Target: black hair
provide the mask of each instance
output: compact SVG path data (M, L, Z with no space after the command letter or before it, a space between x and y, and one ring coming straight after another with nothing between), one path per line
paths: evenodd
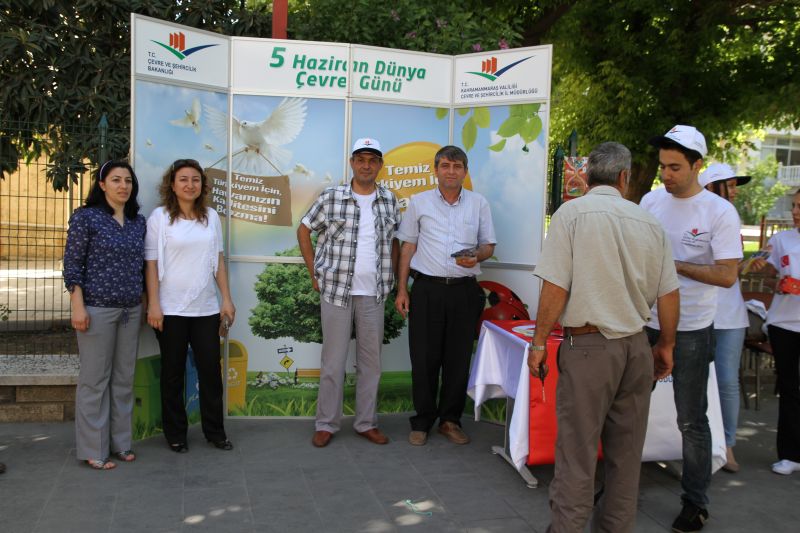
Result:
M451 161L457 161L463 163L465 169L468 169L468 159L466 154L460 147L449 145L441 148L435 155L434 164L434 168L438 168L441 159L445 158Z
M107 201L105 193L100 186L100 183L105 181L106 178L114 168L124 168L129 171L132 179L132 189L131 194L124 206L124 217L130 219L135 219L139 212L140 208L137 199L139 187L137 178L133 169L127 161L119 160L109 160L100 167L92 186L85 200L85 207L99 207L104 209L108 213L113 215L114 210Z
M690 149L676 142L669 139L660 139L655 146L660 149L670 150L674 150L682 153L689 163L691 165L693 165L699 160L703 159L703 156L698 151Z
M727 178L722 180L717 180L711 183L711 191L721 197L728 200L730 199L729 190L727 184ZM734 177L729 179L736 179Z

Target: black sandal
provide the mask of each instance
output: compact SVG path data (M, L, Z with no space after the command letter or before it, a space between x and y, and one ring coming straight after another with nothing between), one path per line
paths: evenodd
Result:
M188 446L184 443L171 443L170 445L169 443L169 447L173 452L180 453L187 453L188 451Z
M229 451L233 449L233 443L226 439L217 441L209 440L207 441L217 448L222 450Z

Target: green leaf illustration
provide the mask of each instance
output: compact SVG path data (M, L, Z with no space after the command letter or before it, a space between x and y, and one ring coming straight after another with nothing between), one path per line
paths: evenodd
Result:
M520 135L526 144L535 141L541 132L542 130L542 122L540 117L534 116L520 127Z
M448 116L449 112L449 109L445 108L436 108L435 112L437 120L438 119L442 119Z
M524 114L523 105L519 104L515 105L513 105L509 106L509 116L512 117L518 116L520 117L524 116Z
M459 108L456 110L459 116L464 116L470 112L471 108Z
M507 139L501 139L500 141L488 147L491 151L499 152L503 150L507 141Z
M521 105L524 116L530 116L535 114L539 111L541 104L539 103L533 103L529 104L523 104Z
M477 128L473 119L471 116L465 123L462 129L462 142L466 151L468 151L474 146L477 135Z
M523 117L515 116L511 116L504 121L497 132L499 136L508 138L513 136L519 133L522 126L526 121Z
M475 108L474 112L473 117L477 126L481 128L489 128L491 116L489 108L483 107L478 107L480 108Z

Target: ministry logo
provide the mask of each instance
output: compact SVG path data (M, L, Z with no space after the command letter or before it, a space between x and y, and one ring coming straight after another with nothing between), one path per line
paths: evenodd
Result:
M696 248L704 248L708 246L709 242L709 236L710 232L706 231L700 231L697 227L684 232L681 240L681 244Z
M178 58L178 59L183 60L187 57L197 52L210 47L218 46L218 44L213 44L201 45L186 49L185 34L182 32L169 33L169 45L152 39L152 41L170 52Z
M481 72L469 71L467 73L479 76L493 82L502 75L523 62L535 56L526 57L499 69L498 66L497 58L493 56L490 58L482 61L481 68Z

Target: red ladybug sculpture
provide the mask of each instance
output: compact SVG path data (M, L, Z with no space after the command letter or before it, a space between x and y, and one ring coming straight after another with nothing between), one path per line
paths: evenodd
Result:
M509 288L499 283L491 281L482 281L478 283L483 289L486 294L486 303L477 326L477 332L479 333L483 320L531 320L525 305L519 297Z

